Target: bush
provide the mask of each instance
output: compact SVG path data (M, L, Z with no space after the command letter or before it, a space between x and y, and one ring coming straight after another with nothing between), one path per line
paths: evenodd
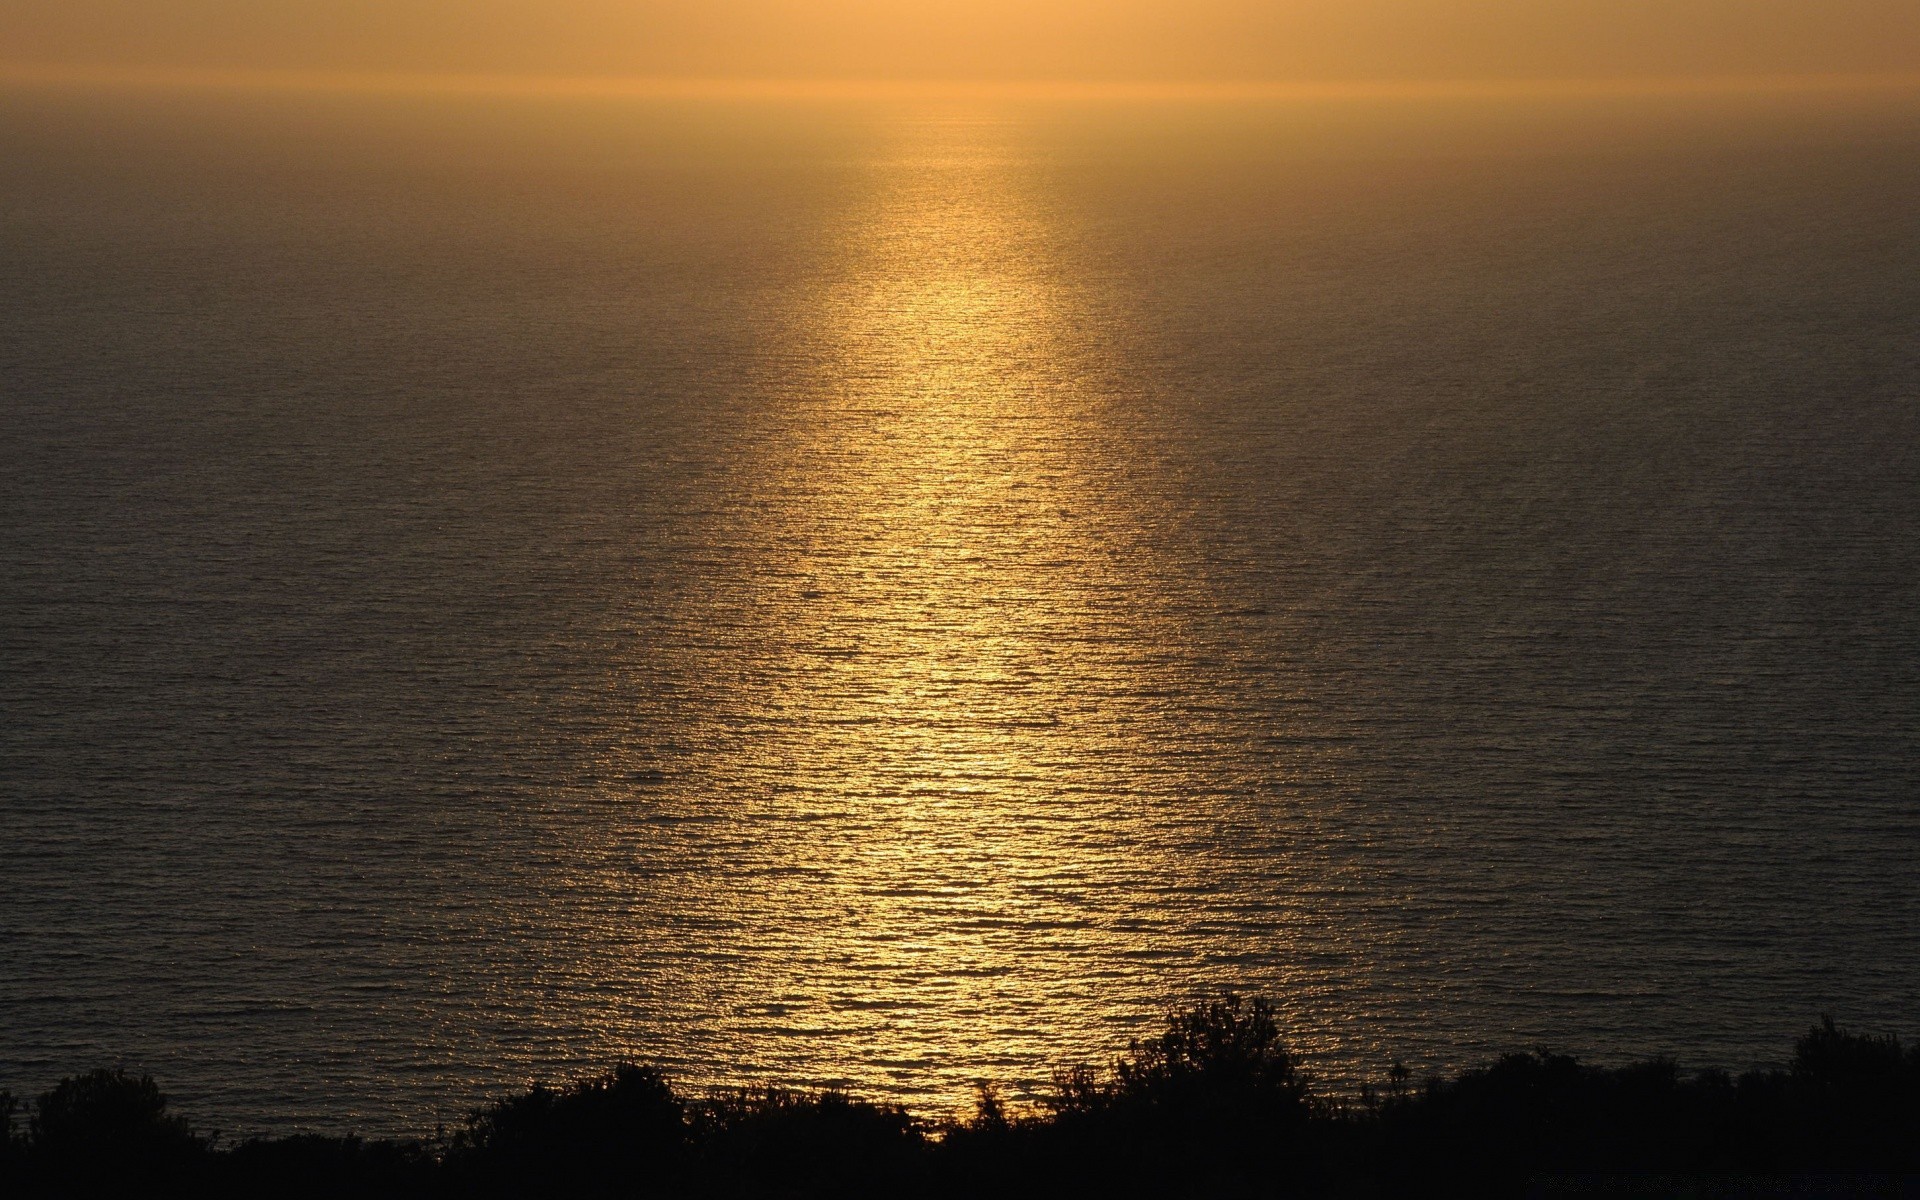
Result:
M18 1102L10 1091L0 1090L0 1171L10 1166L24 1149L24 1143L15 1130L15 1117L19 1110Z
M1154 1038L1138 1041L1104 1073L1082 1066L1057 1075L1046 1119L1028 1123L1026 1153L1033 1168L1069 1188L1093 1188L1113 1194L1268 1194L1291 1189L1315 1170L1304 1134L1316 1110L1310 1082L1283 1041L1272 1005L1229 995L1168 1015L1165 1029Z
M1897 1038L1850 1034L1827 1017L1797 1041L1785 1088L1793 1109L1782 1135L1806 1161L1821 1167L1865 1166L1876 1170L1920 1170L1920 1053L1904 1052Z
M606 1076L578 1083L563 1091L541 1086L476 1112L455 1137L446 1157L450 1175L462 1185L489 1194L519 1193L533 1188L591 1195L669 1194L678 1189L687 1160L688 1142L685 1107L658 1070L625 1063Z
M1920 1171L1920 1057L1894 1039L1853 1035L1825 1019L1798 1041L1788 1071L1684 1074L1668 1059L1609 1069L1548 1052L1517 1054L1417 1089L1397 1066L1385 1091L1348 1106L1321 1101L1282 1039L1273 1006L1228 995L1178 1012L1105 1069L1067 1069L1038 1111L1015 1115L983 1084L977 1117L936 1136L904 1110L844 1094L752 1087L683 1101L658 1071L633 1065L563 1088L539 1086L475 1112L440 1154L417 1143L303 1136L249 1142L219 1153L174 1115L153 1080L105 1070L65 1080L37 1100L24 1138L14 1136L14 1100L0 1092L0 1195L72 1195L114 1190L296 1196L645 1196L730 1197L1226 1196L1462 1194L1500 1196L1579 1191L1595 1180L1635 1177L1652 1187L1723 1195L1729 1172L1785 1195L1855 1171L1890 1179Z
M168 1099L149 1076L133 1077L120 1070L102 1069L64 1080L39 1098L29 1126L29 1149L39 1171L59 1173L75 1179L100 1180L133 1176L181 1175L198 1166L208 1150L208 1143L194 1134L184 1119L167 1114Z
M426 1147L417 1142L365 1141L357 1137L298 1135L276 1139L254 1139L241 1143L224 1157L216 1176L225 1191L236 1196L321 1197L417 1196L427 1192L434 1183L439 1163Z
M929 1144L923 1128L899 1107L864 1102L840 1091L804 1092L764 1087L717 1093L696 1110L695 1127L706 1178L722 1194L804 1196L895 1195L922 1190L925 1184L921 1171Z

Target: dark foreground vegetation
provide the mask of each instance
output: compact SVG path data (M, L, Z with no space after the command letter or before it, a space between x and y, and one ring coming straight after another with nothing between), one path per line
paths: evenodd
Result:
M630 1065L563 1088L538 1087L474 1113L454 1135L436 1144L302 1136L218 1146L172 1114L154 1081L105 1070L63 1081L26 1110L1 1093L8 1133L0 1153L0 1195L130 1194L749 1197L1646 1195L1920 1196L1920 1054L1891 1039L1853 1035L1825 1021L1799 1040L1787 1071L1683 1074L1665 1060L1609 1070L1550 1053L1512 1054L1485 1068L1415 1085L1397 1067L1383 1089L1342 1101L1320 1096L1284 1045L1269 1005L1228 997L1170 1016L1165 1030L1107 1068L1063 1071L1041 1109L1013 1115L986 1089L971 1121L932 1127L901 1110L839 1093L746 1089L689 1099L651 1068Z

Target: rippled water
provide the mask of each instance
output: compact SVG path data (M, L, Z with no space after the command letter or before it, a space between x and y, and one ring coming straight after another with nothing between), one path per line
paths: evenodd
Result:
M12 93L0 113L0 664L0 1085L26 1092L103 1061L151 1069L204 1125L422 1130L509 1086L640 1056L689 1081L842 1082L934 1112L965 1105L976 1078L1035 1088L1059 1062L1111 1053L1169 1002L1224 984L1275 996L1319 1071L1343 1087L1399 1058L1436 1069L1535 1044L1741 1067L1774 1056L1819 1011L1875 1028L1920 1032L1920 224L1920 119L1895 108L1752 112L1612 108L771 108L566 102L140 101Z

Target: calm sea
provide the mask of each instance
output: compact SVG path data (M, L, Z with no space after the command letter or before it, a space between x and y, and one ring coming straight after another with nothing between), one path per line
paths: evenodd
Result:
M1271 996L1330 1087L1545 1045L1607 1059L1659 1052L1736 1069L1779 1058L1820 1012L1875 1031L1920 1031L1920 102L1864 99L861 105L0 92L0 1085L27 1094L96 1064L151 1070L203 1127L423 1131L508 1088L643 1058L687 1082L840 1083L935 1114L966 1106L976 1079L1031 1095L1060 1063L1111 1055L1177 1001L1223 986Z

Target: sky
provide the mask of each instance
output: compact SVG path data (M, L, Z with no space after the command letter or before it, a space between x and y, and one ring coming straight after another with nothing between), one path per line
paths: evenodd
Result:
M1920 74L1920 3L1915 0L0 0L0 65L17 70L118 69L401 73L678 79L1085 81L1196 83L1694 78Z

